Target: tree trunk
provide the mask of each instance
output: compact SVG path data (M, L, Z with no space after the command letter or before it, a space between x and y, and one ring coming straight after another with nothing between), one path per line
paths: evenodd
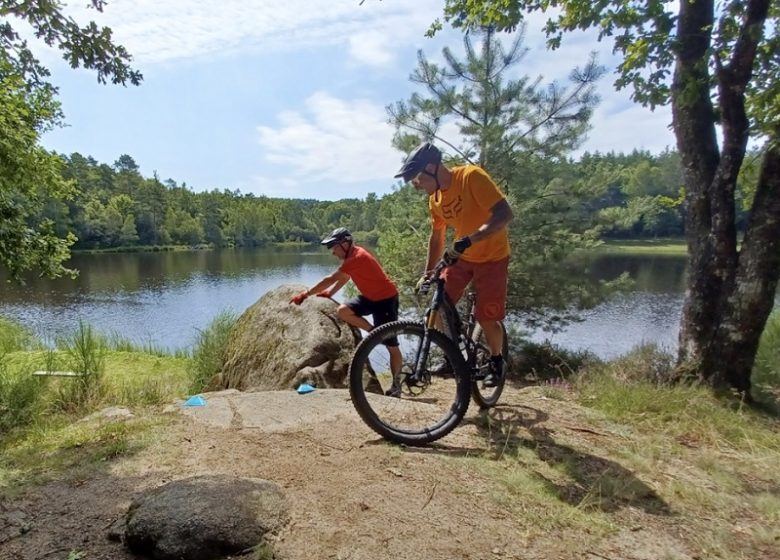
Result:
M710 99L709 78L706 64L701 64L709 49L709 36L698 31L713 23L713 4L706 0L700 4L681 2L679 24L680 44L672 89L673 123L685 176L685 226L688 248L688 268L687 287L680 328L678 361L697 374L705 369L704 358L709 355L719 314L723 272L718 270L714 259L716 240L712 234L713 210L710 194L720 158L716 136L714 110Z
M681 3L678 31L678 54L672 91L674 126L686 178L686 235L688 242L688 283L680 329L678 362L681 369L718 386L730 386L749 397L751 372L761 334L773 306L780 266L780 149L774 137L768 145L742 248L737 250L734 198L737 179L745 154L750 126L745 109L745 89L750 80L757 42L768 11L769 0L751 0L732 59L726 64L710 50L709 35L703 31L711 28L714 22L714 6L710 0ZM717 147L714 112L710 99L708 60L712 55L715 62L723 146L720 152Z
M748 227L740 250L735 282L725 295L722 319L717 330L711 356L708 360L711 375L748 396L751 388L750 378L761 335L773 307L780 271L780 146L776 144L769 148L764 158L759 184Z

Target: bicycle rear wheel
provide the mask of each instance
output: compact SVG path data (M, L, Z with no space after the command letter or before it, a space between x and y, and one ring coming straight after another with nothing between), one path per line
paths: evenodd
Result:
M350 365L350 392L353 404L363 421L381 436L393 442L416 446L429 443L445 436L456 427L465 414L469 405L470 378L468 370L456 345L441 332L431 329L426 331L422 323L410 321L395 321L376 328L358 345ZM394 381L390 366L390 354L384 342L394 337L398 339L402 360L401 370ZM445 357L450 360L455 373L445 376L435 376L429 372ZM401 393L397 396L386 396L394 391Z
M505 367L505 371L496 387L485 387L482 379L472 379L471 384L471 394L474 401L481 409L491 408L496 405L503 391L507 372L509 365L508 361L509 357L508 344L505 326L501 323L503 337L502 346L502 355L504 359ZM489 365L491 354L481 326L477 324L472 334L472 339L477 343L476 354L476 366L481 373L486 372Z

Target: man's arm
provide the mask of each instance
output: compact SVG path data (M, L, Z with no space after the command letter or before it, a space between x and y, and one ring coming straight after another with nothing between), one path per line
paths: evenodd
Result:
M312 294L317 294L328 287L336 285L334 290L330 291L330 296L337 291L350 279L349 275L339 270L325 277L311 288L303 291L293 297L289 302L299 305Z
M327 290L328 297L331 297L337 293L350 279L348 275L344 273L339 273L344 277L337 278L335 283ZM321 294L317 291L317 295Z
M325 277L311 288L307 292L307 296L318 293L323 290L332 286L335 284L335 288L330 290L332 294L336 292L348 282L350 278L349 275L339 270L338 270L333 273Z
M428 254L426 266L426 272L433 269L443 253L444 247L446 228L441 228L439 229L432 229L429 239L428 246Z
M466 236L474 243L489 237L503 228L513 219L513 213L506 199L502 199L490 208L490 218L473 233Z

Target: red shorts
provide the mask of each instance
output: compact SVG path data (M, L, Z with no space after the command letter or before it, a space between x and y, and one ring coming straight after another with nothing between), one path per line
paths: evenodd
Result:
M478 320L502 320L505 316L505 304L507 291L508 269L509 256L503 260L481 263L476 263L460 260L454 265L445 269L443 275L445 282L445 290L448 296L455 302L459 300L468 284L473 280L473 284L476 295L476 302L475 315Z

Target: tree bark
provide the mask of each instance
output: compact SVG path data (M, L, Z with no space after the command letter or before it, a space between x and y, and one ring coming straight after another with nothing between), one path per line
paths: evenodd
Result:
M776 142L765 154L758 186L749 224L740 251L735 280L725 299L722 319L718 327L713 348L716 353L715 360L709 360L711 374L745 395L750 395L751 384L750 378L761 335L773 307L780 273L780 146Z
M713 24L714 8L710 0L699 3L681 2L678 24L679 49L672 90L673 125L683 166L686 186L685 195L686 214L685 225L688 250L688 279L679 336L679 362L695 372L702 371L702 361L713 338L715 325L717 321L722 280L716 270L714 258L715 240L712 234L712 205L710 191L720 157L717 144L715 125L715 115L709 95L709 77L706 60L710 45L709 35L700 31Z
M689 372L718 386L730 386L749 397L751 373L761 334L773 306L780 268L780 149L775 138L771 138L764 157L761 174L742 247L737 249L734 196L738 174L744 160L750 127L745 104L745 89L750 80L757 46L768 11L769 0L750 0L731 59L726 66L710 49L708 29L713 29L713 2L681 2L678 32L678 55L672 92L674 125L686 177L686 235L688 242L688 283L680 329L678 362L682 371ZM716 120L710 100L709 56L714 56L723 142L722 150L718 151L715 128Z

